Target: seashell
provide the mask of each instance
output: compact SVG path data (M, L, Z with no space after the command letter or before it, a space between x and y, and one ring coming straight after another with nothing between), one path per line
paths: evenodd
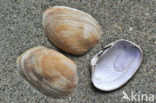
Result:
M101 28L97 21L90 15L84 12L73 8L61 6L55 6L50 8L49 8L44 12L43 16L43 20L42 22L46 33L45 34L52 43L58 47L65 51L76 55L80 55L84 54L95 46L98 42L102 33Z
M92 76L91 79L94 86L99 89L103 91L111 91L116 89L120 87L126 83L134 74L137 70L142 61L143 55L141 48L136 44L130 41L124 40L122 39L115 42L110 44L111 45L106 46L104 50L102 50L93 57L91 61L92 72Z
M66 57L62 54L56 51L42 46L38 46L38 47L33 48L25 52L18 58L17 62L22 71L22 73L28 80L32 84L36 86L39 90L45 94L50 96L57 97L65 96L69 94L73 91L76 86L78 82L77 71L77 67L75 63L73 61Z

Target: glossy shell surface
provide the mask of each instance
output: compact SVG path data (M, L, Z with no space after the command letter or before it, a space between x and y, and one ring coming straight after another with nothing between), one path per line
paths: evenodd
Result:
M47 95L53 96L54 97L58 97L65 96L69 94L73 91L76 86L78 82L77 71L77 67L75 63L73 61L66 57L62 54L54 50L41 46L39 46L26 51L18 58L17 62L19 67L21 68L22 72L26 78L42 92Z
M42 22L45 30L45 34L52 43L63 50L76 55L82 55L84 54L95 46L98 42L102 33L101 28L97 21L90 15L84 12L73 8L61 6L56 6L49 8L44 12L43 16L43 20Z
M103 50L102 50L93 57L91 61L92 73L92 82L95 87L103 91L111 91L116 89L120 87L126 83L134 74L137 70L142 60L143 54L141 48L136 44L130 41L124 40L122 39L110 44L111 45L105 46L107 47Z

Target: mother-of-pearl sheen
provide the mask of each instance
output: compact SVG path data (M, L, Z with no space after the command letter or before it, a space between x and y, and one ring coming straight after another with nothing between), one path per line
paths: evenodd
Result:
M133 75L138 68L142 59L142 50L135 44L134 46L134 43L123 40L119 41L118 41L113 44L112 45L111 47L107 48L106 52L103 52L100 57L95 57L93 58L96 63L95 62L94 67L92 67L93 71L92 72L92 81L94 85L98 88L102 90L107 90L105 91L113 90L119 87L128 81ZM97 61L97 62L95 61L95 58L99 59Z

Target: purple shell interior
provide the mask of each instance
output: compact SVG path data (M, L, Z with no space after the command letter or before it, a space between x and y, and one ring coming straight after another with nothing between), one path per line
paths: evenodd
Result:
M104 51L102 55L99 58L96 64L92 79L94 84L97 87L102 88L100 89L104 88L107 90L115 88L117 88L122 85L126 82L131 78L138 68L140 64L142 57L142 53L139 47L138 47L134 44L130 42L126 41L122 40L124 41L119 41L117 42L112 46Z

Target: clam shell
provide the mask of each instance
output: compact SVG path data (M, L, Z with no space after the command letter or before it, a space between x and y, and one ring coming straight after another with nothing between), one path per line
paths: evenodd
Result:
M143 56L143 54L141 48L136 44L130 41L124 40L122 39L110 44L111 45L106 46L104 50L102 50L93 57L91 61L92 73L92 77L91 77L93 85L97 88L103 91L111 91L116 89L120 87L126 83L134 74L137 70L142 60Z
M84 54L95 46L98 42L102 33L101 28L97 21L90 15L84 12L73 8L61 6L56 6L49 8L44 12L43 16L43 20L42 22L45 30L45 34L52 43L63 50L76 55L80 55Z
M22 71L22 72L26 78L30 81L30 83L34 85L42 92L47 95L53 96L54 97L58 97L65 96L69 94L73 91L76 86L78 82L77 71L77 67L75 63L73 61L66 57L62 54L54 50L41 46L39 46L26 51L18 58L17 62Z

